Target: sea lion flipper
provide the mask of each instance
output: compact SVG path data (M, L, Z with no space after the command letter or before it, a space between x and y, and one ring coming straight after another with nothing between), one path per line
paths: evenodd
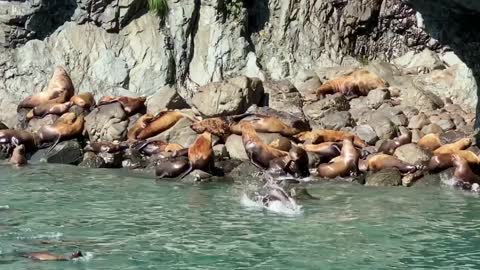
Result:
M189 164L189 168L178 177L179 179L183 179L184 178L193 171L193 166L191 162Z
M49 154L55 147L60 141L61 137L59 134L55 142L48 150L46 154Z

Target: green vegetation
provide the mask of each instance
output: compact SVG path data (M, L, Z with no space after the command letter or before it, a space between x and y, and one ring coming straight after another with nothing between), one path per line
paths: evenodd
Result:
M167 14L169 10L167 0L148 0L148 4L149 8L150 11L156 13L159 17L164 18Z

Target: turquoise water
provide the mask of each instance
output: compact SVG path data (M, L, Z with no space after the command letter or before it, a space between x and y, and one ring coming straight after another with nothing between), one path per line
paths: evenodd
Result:
M236 269L480 269L480 204L477 196L441 187L419 188L369 188L347 183L323 183L312 186L309 191L320 200L301 202L303 212L293 216L284 216L263 210L247 208L241 202L244 185L216 183L193 185L154 181L145 177L136 177L120 171L106 170L92 170L50 165L36 165L21 169L14 169L4 164L0 169L0 269ZM38 263L17 256L25 252L47 251L58 254L68 254L79 249L88 255L80 261Z

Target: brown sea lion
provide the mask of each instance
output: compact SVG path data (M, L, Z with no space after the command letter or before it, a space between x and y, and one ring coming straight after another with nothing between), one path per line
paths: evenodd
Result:
M417 167L402 161L399 159L391 155L380 153L381 154L376 154L369 156L367 160L359 162L359 171L370 171L375 172L379 171L383 169L396 169L403 173L412 173L416 171Z
M452 143L443 145L435 150L433 152L434 155L437 155L445 153L450 153L454 154L458 151L463 150L469 147L472 143L472 139L470 138L464 138Z
M453 163L455 167L455 169L453 175L455 178L464 182L472 184L475 183L479 183L479 176L473 173L467 161L455 153L453 156Z
M129 129L127 133L127 137L128 141L134 141L136 140L139 133L144 129L145 129L150 122L154 117L153 115L146 113L148 114L143 115L139 118L137 120L133 126Z
M270 161L269 164L268 172L274 175L281 175L288 174L296 178L303 177L307 177L310 175L309 168L309 163L308 156L305 150L299 147L295 146L290 149L290 150L287 156L276 158Z
M325 143L315 144L308 144L298 145L308 152L311 152L316 154L320 157L323 162L328 162L332 159L341 155L341 143L333 142L323 142Z
M278 133L285 136L292 136L297 134L302 131L297 129L290 127L280 120L274 117L270 117L259 115L255 115L243 120L236 124L232 125L230 129L232 133L239 135L242 134L242 124L246 122L253 126L253 127L257 132L270 133Z
M61 67L56 67L53 75L49 82L47 89L43 92L38 93L34 95L29 96L22 101L18 104L18 109L25 108L33 108L47 102L59 103L63 103L68 101L74 94L74 89L73 84L67 72Z
M182 175L187 171L190 169L190 163L188 158L184 156L179 156L181 157L177 157L167 158L158 163L156 167L155 168L155 175L159 178L176 178Z
M212 135L208 132L204 132L198 136L192 145L188 149L188 157L190 165L189 169L180 177L183 178L187 175L192 171L198 169L207 172L212 172L214 168L214 154L212 146Z
M178 111L163 111L153 118L149 120L147 126L137 134L136 138L142 140L155 136L167 130L177 123L181 119L185 117L195 122L197 120L185 113Z
M378 88L385 88L389 86L387 82L379 77L375 74L367 70L361 69L346 75L338 77L334 79L326 81L317 91L317 96L323 96L327 94L340 93L344 95L353 96L366 96L370 90Z
M117 97L111 96L104 96L99 100L98 105L99 106L116 102L120 103L124 109L124 110L129 116L134 114L137 113L141 113L145 112L146 108L145 105L146 97L133 97L121 96Z
M431 133L422 137L417 143L418 146L423 149L432 152L442 146L443 144L438 134Z
M369 146L364 141L357 136L347 132L342 131L330 130L314 130L300 133L294 136L298 141L305 143L315 144L325 142L339 142L343 141L347 137L353 136L353 141L354 145L360 148L363 148Z
M18 167L24 166L28 164L27 160L25 156L25 146L21 144L19 145L17 145L14 149L12 155L10 159L10 163Z
M4 144L12 146L16 145L20 145L20 144L25 146L25 151L30 152L34 151L36 148L36 138L34 134L27 131L19 130L7 129L3 129L5 130L0 130L0 144Z
M343 140L341 153L340 157L336 161L325 164L320 164L317 169L318 176L328 178L342 177L349 176L353 176L357 174L358 168L357 166L360 155L359 151L355 147L353 143L353 136L349 136L344 139Z
M264 143L260 138L252 125L245 121L242 125L242 139L245 150L252 164L262 169L268 169L270 161L276 158L288 156L288 152L282 151L274 148Z
M213 117L215 118L210 118L194 122L190 127L195 132L200 134L204 132L209 132L213 135L217 136L225 140L231 133L230 128L231 122L229 118L225 117Z
M453 154L441 154L432 156L427 166L428 171L433 172L438 172L442 170L447 169L454 166L454 159Z
M95 101L93 94L90 92L83 92L71 97L70 101L75 105L87 110L91 109L96 104Z
M31 120L32 118L37 117L42 118L49 114L61 115L67 112L73 104L73 102L69 101L68 101L64 103L55 103L49 102L41 104L32 109L27 115L26 118L27 120Z
M412 135L410 131L404 134L403 134L392 140L388 140L383 142L380 146L378 150L378 152L385 153L383 154L393 155L393 154L397 148L403 145L411 143L412 137Z
M172 144L159 140L155 140L153 141L142 141L138 143L134 146L136 150L141 152L143 154L151 156L152 155L159 154L163 152L175 152L187 149L181 145L177 144Z
M84 256L81 251L78 251L68 256L56 255L50 254L52 253L42 252L38 252L26 254L23 255L23 257L31 259L37 261L66 261L82 257Z
M82 114L78 116L74 113L71 112L63 114L60 118L58 118L53 125L44 126L38 130L37 134L39 139L38 143L41 144L45 143L54 142L50 150L54 148L55 146L60 140L73 138L82 134L83 129L84 125L84 118Z

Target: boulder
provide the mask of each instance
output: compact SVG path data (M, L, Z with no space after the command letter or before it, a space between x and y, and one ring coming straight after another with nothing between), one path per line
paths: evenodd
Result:
M404 55L400 57L393 60L393 63L398 67L403 69L408 72L416 74L420 70L426 69L427 73L434 70L440 69L444 69L445 65L436 52L432 51L429 49L425 49L419 53L415 53L415 51L409 51Z
M402 177L401 173L397 170L387 169L385 169L378 172L367 175L365 185L368 186L377 187L381 187L398 186L402 185Z
M439 125L432 123L425 126L421 129L422 133L427 134L433 133L438 134L444 133L443 132L443 130Z
M96 153L90 152L86 152L83 157L83 161L78 164L79 167L90 168L104 168L105 166L105 161L100 157L95 154Z
M418 142L424 135L421 131L417 129L413 129L412 131L411 129L412 135L412 143L418 143Z
M202 116L209 117L222 116L240 114L246 111L252 104L259 104L263 97L264 91L261 80L254 78L249 78L244 76L240 76L221 82L213 82L200 87L197 93L191 98L192 105Z
M455 129L455 125L453 121L449 119L440 119L439 121L433 122L437 125L444 131L447 131Z
M408 120L407 116L402 112L390 118L391 122L396 126L404 126L404 127L408 126L409 121Z
M429 152L422 149L414 143L410 143L410 144L403 145L399 147L395 150L394 155L395 156L399 159L407 163L414 165L422 165L427 162L431 159L431 155Z
M227 139L225 143L228 153L231 159L244 160L249 160L243 144L242 137L238 135L232 134Z
M121 152L111 153L103 152L97 153L98 157L102 158L105 164L104 167L107 168L120 168L122 167L123 155Z
M315 91L320 87L322 83L317 74L313 71L300 70L295 77L294 82L295 87L296 87L301 95L302 95L303 99L307 100L311 97L315 99L316 99L316 96Z
M179 109L189 108L189 106L183 98L179 95L174 87L170 86L162 86L156 93L151 96L147 98L146 104L147 108L147 113L155 115L162 110L166 109L170 110Z
M369 125L374 129L376 134L377 134L378 138L386 140L391 139L396 136L396 130L395 126L387 116L381 113L374 113L370 118L367 123Z
M32 163L38 162L42 162L62 164L67 164L76 165L80 163L83 158L83 150L80 144L77 140L70 140L58 143L48 154L48 149L41 149L34 153L30 159Z
M302 108L303 104L301 95L300 94L293 84L292 84L287 80L275 81L271 80L267 80L263 82L263 86L268 106L269 107L278 111L286 112L299 117L303 117L303 113Z
M306 105L304 106L303 111L307 117L307 118L312 119L319 118L323 117L323 113L328 110L344 111L348 111L350 109L350 105L348 101L344 95L337 93L338 94L328 95L320 100Z
M359 125L354 128L354 132L353 133L370 145L375 145L375 142L377 142L379 138L378 137L374 129L369 125L363 124L365 125Z
M421 86L414 82L413 82L411 78L406 76L397 77L396 81L399 82L398 88L402 89L400 95L401 101L401 105L404 107L410 106L416 108L420 111L429 111L444 107L443 102L437 95L430 91L426 90Z
M425 126L429 124L430 124L430 120L428 118L424 113L420 113L420 114L413 116L409 121L409 123L408 128L413 129L421 129Z
M122 107L119 103L110 103L112 104L103 105L96 108L89 114L85 118L85 128L88 134L91 141L112 141L117 140L121 141L125 139L127 133L127 129L129 122L128 118L125 112Z
M324 129L339 130L347 127L351 127L355 125L355 123L349 111L344 111L328 110L324 112L323 117L318 119L312 119L311 124L314 129Z
M260 170L248 161L242 163L236 167L227 174L227 176L232 178L235 179L241 179L241 180L250 178L256 174L260 172Z
M367 105L371 108L376 109L380 107L384 102L385 100L390 99L390 93L388 90L384 89L374 89L369 92L366 99L367 101Z
M157 139L170 143L177 143L185 147L189 147L195 140L197 138L198 134L189 127L193 123L189 119L183 118L177 122L174 126L158 135L151 138L152 140Z

